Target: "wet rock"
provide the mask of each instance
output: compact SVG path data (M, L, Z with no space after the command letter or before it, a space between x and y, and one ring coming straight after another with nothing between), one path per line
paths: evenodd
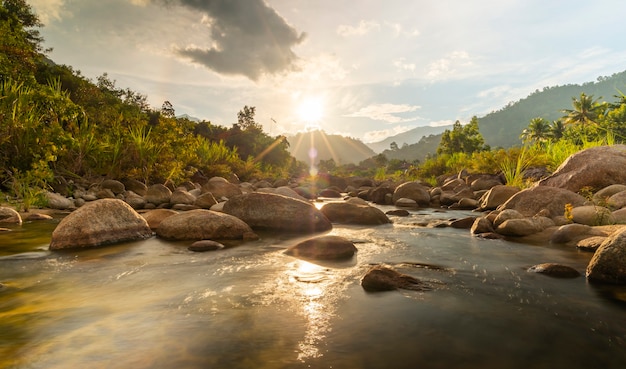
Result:
M595 252L606 239L606 237L600 236L594 236L592 237L588 237L581 240L576 243L576 246L579 250L591 252Z
M431 286L411 276L399 272L394 269L385 266L377 265L368 270L361 280L361 285L363 289L369 292L388 291L400 289L403 289L419 291L427 291L432 290Z
M394 189L390 187L386 186L380 186L373 189L370 194L370 200L374 203L383 205L387 204L388 205L393 203L393 197ZM392 195L390 200L388 195Z
M542 263L531 267L526 271L530 272L539 273L558 278L575 278L581 275L577 270L571 267L565 265L554 263Z
M606 236L606 234L599 230L587 225L579 224L568 224L561 226L553 233L551 237L550 242L558 244L563 244L573 242L577 242L582 239L587 238L591 236Z
M496 228L496 232L503 235L508 236L522 237L538 233L550 226L555 224L548 218L542 217L532 217L534 218L510 219L505 221Z
M417 207L418 205L416 201L412 199L406 198L400 198L395 201L395 206L400 207L408 207L412 208L413 207Z
M62 219L53 232L49 248L53 250L72 248L92 247L121 242L145 239L152 236L152 232L146 220L135 211L130 205L119 199L102 199L87 203Z
M474 223L476 219L476 217L464 217L466 218L457 219L450 222L450 226L453 228L462 229L470 229Z
M612 213L612 216L616 224L626 224L626 208L622 208L622 209L617 210Z
M338 236L321 236L305 240L295 245L286 250L285 253L288 255L300 258L319 260L336 260L352 258L357 250L353 242L345 238Z
M390 210L384 213L387 215L396 216L405 217L410 215L410 212L408 210L402 209L398 209L394 210Z
M199 208L204 209L210 209L213 205L217 204L217 200L215 198L212 193L208 192L206 193L200 194L195 200L193 204Z
M320 191L319 195L320 197L335 198L341 198L342 196L340 192L336 190L332 189L325 189L321 191Z
M505 239L505 236L502 235L494 232L483 232L485 233L481 233L475 234L476 237L486 239Z
M159 226L162 221L167 218L174 215L178 214L178 212L174 210L168 209L153 209L142 214L142 215L149 225L152 230L156 230Z
M418 182L405 182L398 186L394 191L392 200L394 204L401 198L407 198L413 200L420 206L428 206L430 203L430 195L429 191L427 187Z
M494 233L495 231L493 227L493 223L486 217L481 217L476 219L475 220L470 229L471 234L478 235L485 233Z
M31 221L33 221L50 220L54 218L48 214L38 213L34 212L36 213L31 213L26 216L24 220Z
M226 247L224 245L218 242L210 240L201 240L193 243L188 248L189 251L199 252L203 252L219 250L223 249Z
M164 239L175 240L199 240L210 239L215 240L238 239L254 239L259 238L245 222L231 215L216 212L204 209L196 209L166 217L161 221L156 230L156 235Z
M391 221L380 209L367 205L358 205L347 203L327 203L319 210L332 222L348 224L377 225L391 223Z
M313 205L308 202L275 194L254 192L253 193L236 196L228 200L223 207L223 212L234 216L244 221L253 228L289 231L292 232L318 232L328 230L332 228L332 224L324 214Z
M170 197L170 204L174 205L177 204L189 205L193 205L196 199L196 197L186 190L180 189L176 189L178 190L173 191Z
M621 145L602 146L594 147L577 152L566 159L552 175L538 182L540 187L548 186L566 189L573 192L578 192L584 187L588 187L596 189L601 189L614 184L626 184L626 172L624 169L626 166L626 145Z
M616 232L607 238L596 251L593 256L587 267L586 272L587 279L592 282L608 283L613 284L626 284L626 227L621 230Z
M124 184L126 191L131 191L141 196L145 196L147 193L147 186L143 183L139 181L132 179L125 179L121 181Z
M0 223L22 224L22 218L20 214L15 210L11 208L7 207L0 207Z
M569 204L575 207L584 205L585 198L571 191L566 189L544 186L536 186L531 188L525 189L515 194L500 207L499 210L513 209L518 211L527 217L531 217L541 212L548 212L543 214L550 217L562 216L565 210L565 205Z

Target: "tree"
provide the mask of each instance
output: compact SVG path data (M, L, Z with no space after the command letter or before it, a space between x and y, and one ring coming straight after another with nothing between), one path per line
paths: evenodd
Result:
M559 140L564 136L565 132L565 126L562 119L557 119L550 124L549 129L549 134L551 139L555 141Z
M596 125L600 116L602 116L607 107L607 104L601 103L593 99L593 95L588 96L584 93L581 92L580 99L572 98L572 103L573 109L565 109L561 111L566 114L563 118L566 125L580 125L584 128L590 125Z
M479 131L478 124L478 119L475 115L468 124L463 127L458 120L454 123L452 130L447 130L443 132L439 146L437 149L437 154L453 154L458 152L471 153L484 150L485 149L484 140Z
M165 101L162 105L161 112L160 112L163 117L168 118L175 118L175 111L172 104L168 101Z
M255 118L256 108L252 107L244 106L244 108L237 113L238 121L237 125L243 130L255 130L262 131L262 127L259 123L255 122Z
M525 142L544 142L548 140L550 136L550 125L546 119L540 117L531 119L529 126L522 131L520 138Z
M394 141L390 143L390 150L397 151L399 149L398 144Z

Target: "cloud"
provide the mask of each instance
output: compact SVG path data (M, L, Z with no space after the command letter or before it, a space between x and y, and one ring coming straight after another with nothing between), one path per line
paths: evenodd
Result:
M63 8L65 0L30 0L29 2L35 11L42 23L49 24L53 20L61 20L62 16L65 12Z
M468 53L464 51L455 51L446 56L431 63L427 75L428 78L432 80L442 80L446 79L457 72L459 67L465 67L470 66L473 64Z
M304 40L305 34L299 33L291 25L263 0L154 0L165 5L180 5L203 14L203 23L207 30L207 46L203 47L194 45L176 48L177 54L220 74L231 75L242 75L256 82L263 75L295 70L298 58L292 49Z
M406 132L416 127L406 126L398 126L393 128L382 130L365 132L363 138L363 142L368 143L379 142L389 137L397 135Z
M432 127L438 127L452 125L456 122L452 120L440 120L438 121L431 121L428 125Z
M407 62L405 58L399 58L393 62L393 65L397 68L401 70L411 71L411 72L415 71L416 67L416 64Z
M361 20L357 26L343 25L339 25L337 29L337 34L344 37L357 36L362 36L367 34L373 31L380 30L380 25L378 22Z
M401 114L413 112L421 108L420 106L404 104L373 104L360 109L359 111L344 116L347 117L365 117L374 120L383 121L394 124L404 122L413 121L417 119L417 117L409 118L403 118L397 114Z

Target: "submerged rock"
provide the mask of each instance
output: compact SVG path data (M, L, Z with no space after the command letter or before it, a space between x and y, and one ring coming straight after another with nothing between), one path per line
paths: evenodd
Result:
M542 263L528 268L527 272L541 273L552 277L563 278L575 278L581 275L577 270L571 267L565 265L554 263Z
M328 235L308 239L293 246L286 250L285 253L292 256L306 259L325 260L351 259L357 250L353 242L343 237Z
M188 247L188 250L196 252L202 252L219 250L224 248L226 247L222 244L218 242L210 240L201 240L193 243Z
M361 285L363 289L369 292L388 291L399 289L404 289L418 291L427 291L432 290L431 286L411 276L399 272L394 269L385 266L377 265L368 270L361 280Z
M121 242L145 239L151 237L153 234L146 220L129 205L120 199L102 199L88 203L71 213L61 221L53 232L49 248L53 250L71 248L92 247Z

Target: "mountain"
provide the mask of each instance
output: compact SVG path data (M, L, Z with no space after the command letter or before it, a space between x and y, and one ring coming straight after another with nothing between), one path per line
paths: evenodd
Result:
M290 143L289 152L298 160L307 163L312 161L317 164L321 160L326 160L333 159L339 165L351 163L357 164L362 161L376 155L376 153L361 141L353 138L346 137L339 135L329 135L322 131L317 130L315 131L305 132L299 133L294 136L287 137L287 141ZM314 154L312 159L310 154Z
M541 91L537 90L525 98L514 103L510 103L500 110L490 113L479 119L479 129L486 143L493 148L500 147L506 148L521 144L520 136L523 130L528 127L531 119L541 117L551 122L563 116L562 109L572 109L572 98L579 99L582 92L600 101L613 102L617 100L615 96L626 92L626 71L607 77L599 77L596 82L588 82L581 85L573 84L551 87L546 87Z
M405 144L410 145L419 142L424 136L435 135L442 133L447 129L452 129L452 125L445 126L439 126L435 127L429 126L417 127L408 131L389 137L381 141L366 144L376 153L380 153L386 150L390 149L390 143L395 142L399 148L403 147Z

